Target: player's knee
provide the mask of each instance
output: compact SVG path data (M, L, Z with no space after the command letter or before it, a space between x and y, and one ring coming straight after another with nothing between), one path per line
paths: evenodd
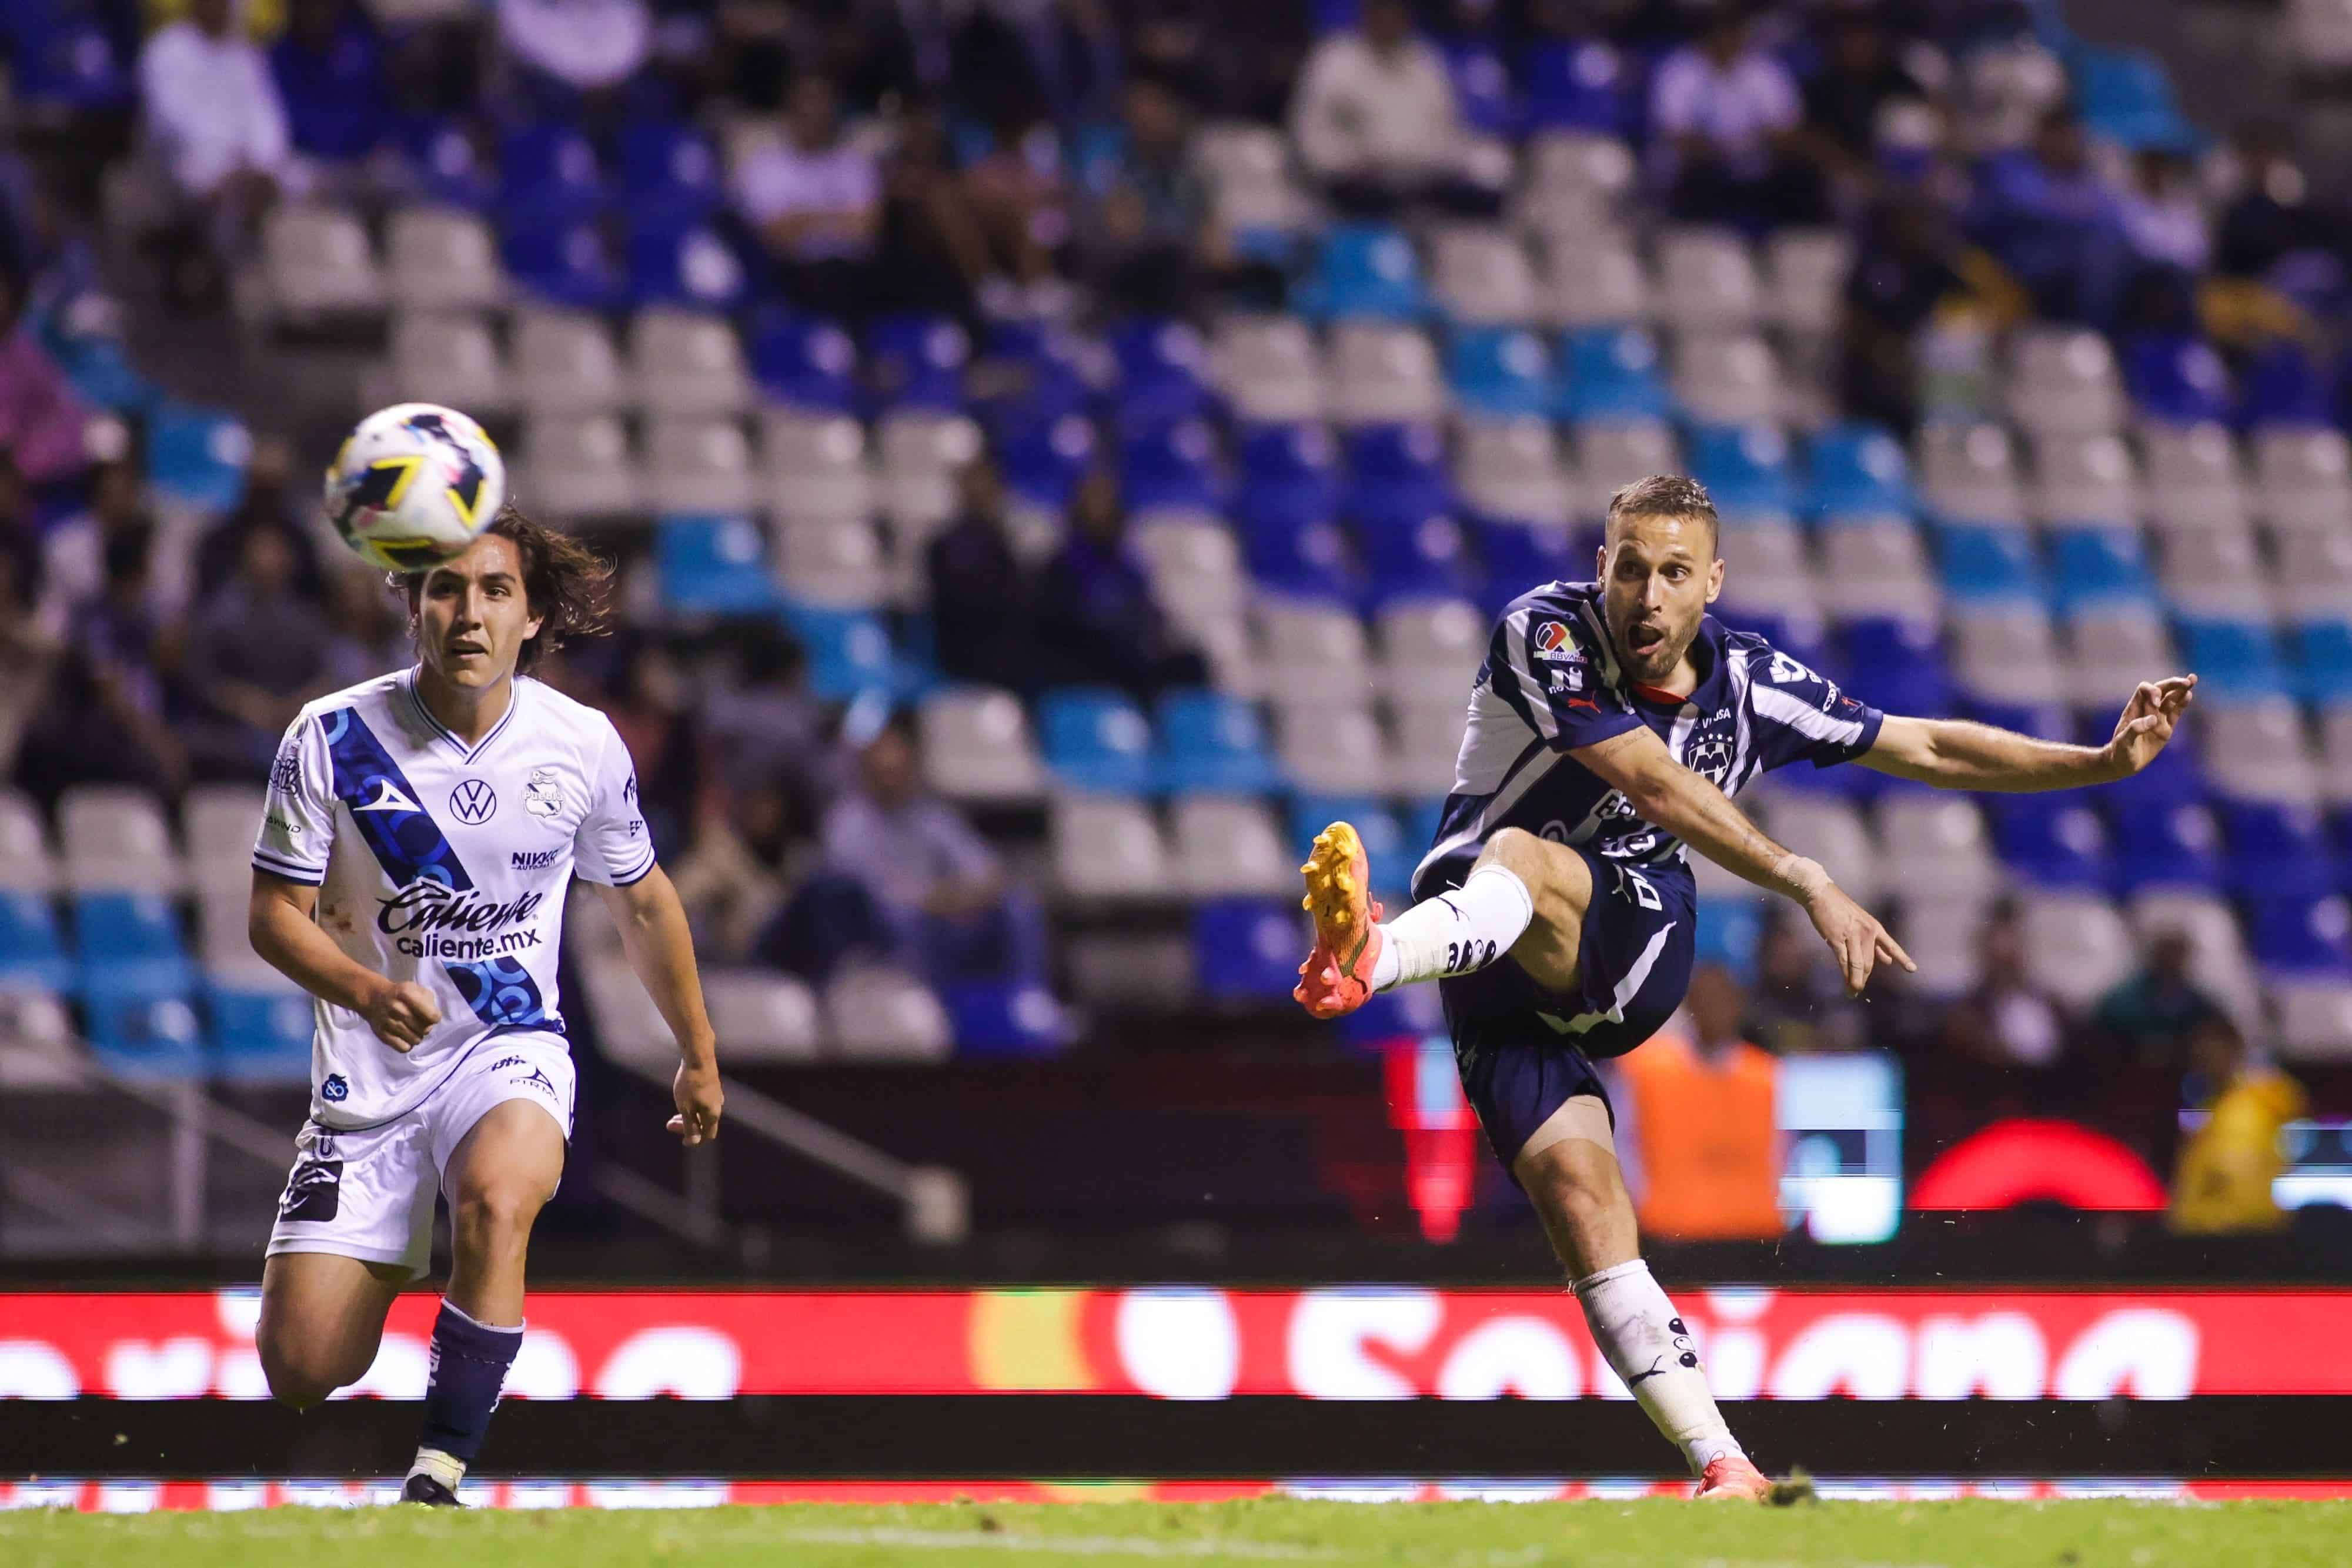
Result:
M453 1212L454 1228L469 1245L497 1249L520 1246L526 1239L546 1196L525 1183L503 1179L470 1184L459 1192Z
M1524 829L1507 826L1496 831L1487 839L1479 857L1481 863L1499 864L1514 872L1534 892L1541 881L1545 859L1543 840Z
M1539 1191L1530 1195L1580 1234L1591 1234L1616 1221L1630 1204L1614 1162L1595 1146L1593 1158L1583 1157L1584 1151L1574 1146L1582 1140L1570 1139L1557 1147L1534 1174Z
M299 1411L322 1402L338 1388L364 1373L364 1367L353 1372L339 1364L332 1348L298 1343L289 1336L265 1335L257 1339L257 1347L265 1378L273 1398Z

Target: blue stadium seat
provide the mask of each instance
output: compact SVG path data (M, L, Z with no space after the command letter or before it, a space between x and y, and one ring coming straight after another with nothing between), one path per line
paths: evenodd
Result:
M731 312L747 299L751 286L750 271L719 229L703 217L663 210L633 222L628 232L626 294L632 306L671 304L716 312Z
M1123 502L1129 512L1160 509L1221 510L1223 486L1217 467L1216 443L1206 422L1193 419L1181 424L1129 434L1122 444L1120 478Z
M313 1010L310 998L299 993L243 991L215 987L205 993L211 1068L216 1077L241 1084L300 1084L308 1082L311 1061Z
M672 611L691 613L734 613L768 612L779 607L782 597L766 564L764 538L756 521L741 516L677 516L660 518L655 532L655 557L663 601Z
M783 405L826 413L850 413L856 407L856 350L854 341L840 325L825 318L793 315L779 311L764 313L751 329L750 356L753 373L769 398Z
M1454 499L1443 436L1433 425L1413 423L1370 425L1355 434L1349 443L1349 485L1344 509L1357 519L1419 519L1431 514L1452 510Z
M918 682L912 669L895 656L890 635L878 616L868 611L815 606L787 601L782 617L807 653L810 690L821 699L831 702L848 702L878 695L885 697L906 695Z
M2131 531L2108 528L2067 528L2055 531L2049 537L2057 604L2066 614L2091 605L2119 601L2148 601L2156 596L2155 583L2139 537Z
M1094 423L1075 413L1045 423L1031 425L1001 439L997 447L998 462L1009 491L1025 500L1059 511L1066 507L1094 458L1097 445Z
M78 894L74 901L75 948L82 988L87 996L134 997L151 999L184 995L194 977L171 902L158 894L142 893L93 892Z
M959 412L964 404L963 377L970 352L969 337L959 324L945 316L901 315L879 319L868 329L866 361L880 408L906 406Z
M2070 39L2064 51L2084 124L2099 137L2132 150L2196 151L2203 140L2179 109L2168 74L2159 59L2144 50L2099 47Z
M2122 367L2129 394L2145 418L2179 426L2228 419L2231 392L2227 369L2210 342L2186 334L2147 333L2136 336L2126 348Z
M2267 802L2222 801L2220 810L2229 852L2229 878L2233 892L2251 900L2270 897L2318 897L2336 890L2339 881L2334 849L2317 811Z
M1033 980L954 983L942 988L939 996L948 1013L957 1056L972 1059L1034 1059L1057 1054L1069 1044L1076 1032L1066 1011L1049 989Z
M2294 630L2292 639L2295 662L2294 688L2303 700L2319 706L2352 698L2352 624L2330 621L2307 623Z
M1674 401L1662 374L1655 340L1645 329L1632 327L1573 329L1563 335L1559 356L1562 368L1559 415L1577 422L1665 418L1674 413Z
M1807 512L1813 517L1862 516L1913 512L1916 506L1907 458L1900 442L1885 430L1874 424L1841 423L1814 435L1808 448L1808 476L1804 504Z
M542 120L516 127L502 136L499 159L499 210L517 226L565 225L597 215L608 204L610 194L593 144L576 126Z
M1254 520L1325 520L1337 514L1340 491L1340 476L1332 437L1318 425L1264 425L1244 431L1238 444L1239 486L1235 509Z
M665 119L635 120L622 128L618 139L622 193L626 209L637 215L675 214L692 219L708 217L724 203L721 163L706 136L690 123Z
M1529 129L1564 129L1622 135L1635 130L1640 104L1626 61L1612 46L1597 40L1539 44L1524 51L1519 58L1525 94L1525 115Z
M1241 516L1244 554L1253 579L1262 587L1282 596L1328 601L1351 600L1356 596L1352 565L1345 536L1329 518L1253 517L1245 512Z
M501 256L510 276L524 287L556 303L578 308L601 311L614 308L621 300L623 279L610 258L598 225L586 220L538 222L509 215L501 238Z
M1382 516L1367 519L1357 529L1360 556L1367 572L1368 610L1404 601L1473 598L1480 586L1465 527L1450 513L1434 512L1415 519Z
M1039 737L1045 758L1060 783L1081 789L1133 794L1149 791L1153 786L1152 733L1150 722L1124 694L1106 688L1066 688L1045 693L1037 704Z
M0 888L0 987L26 987L64 993L72 988L73 966L68 958L54 904L47 895L24 888Z
M2038 600L2043 596L2043 583L2030 536L2021 529L1955 523L1934 530L1942 582L1947 593L1956 600L1981 601L2024 598Z
M2116 803L2113 814L2116 851L2118 891L2127 895L2151 887L2183 888L2219 892L2223 883L2221 836L2210 810L2200 803L2126 798Z
M1271 1001L1287 998L1297 983L1297 967L1311 945L1311 935L1295 900L1222 899L1202 902L1192 910L1192 931L1199 993L1210 999L1226 1001Z
M2181 630L2187 666L2200 674L2201 697L2269 696L2285 688L2287 677L2270 628L2242 622L2194 621L2184 623Z
M1854 688L1857 697L1886 712L1928 716L1952 711L1951 685L1935 627L1913 621L1870 619L1852 621L1840 629L1839 640L1847 668L1861 674ZM1844 769L1820 770L1833 774Z
M2284 340L2272 343L2254 352L2241 374L2241 394L2236 412L2239 423L2249 430L2323 428L2332 423L2331 395L2326 378L2302 344Z
M176 503L194 510L215 513L233 510L244 497L246 467L252 451L252 438L243 423L234 416L219 411L168 400L152 411L147 434L147 478L158 499Z
M1374 895L1384 904L1384 917L1391 917L1409 904L1408 883L1412 873L1425 850L1426 841L1412 838L1399 814L1382 802L1367 797L1309 794L1299 795L1293 802L1289 821L1292 841L1303 857L1316 836L1334 821L1346 821L1357 827L1374 878Z
M1198 330L1188 323L1168 318L1145 318L1127 322L1111 335L1110 346L1120 377L1112 402L1114 420L1119 430L1129 434L1162 430L1208 413L1213 395L1204 376L1207 354Z
M2352 972L2352 947L2347 947L2346 901L2340 896L2307 897L2263 897L2250 903L2251 948L2264 968L2284 973L2342 976Z
M1769 900L1759 896L1703 897L1698 901L1694 931L1696 960L1724 965L1745 984L1752 983Z
M1490 135L1508 137L1517 135L1518 117L1512 100L1510 75L1498 49L1484 39L1448 39L1441 45L1460 113L1470 130Z
M1402 231L1381 224L1345 223L1334 225L1327 235L1309 278L1294 292L1294 303L1308 317L1326 321L1356 318L1414 322L1428 314L1428 300L1413 247Z
M2026 883L2045 887L2105 888L2114 878L2105 827L2094 808L2074 798L2056 794L1995 794L1982 798L2000 858L2011 873Z
M1449 348L1448 378L1457 403L1468 411L1496 417L1536 415L1549 413L1558 400L1543 340L1535 332L1520 328L1486 327L1457 329Z
M148 996L126 993L105 993L86 998L85 1014L93 1054L105 1068L127 1077L159 1080L193 1080L204 1077L205 1066L197 1014L184 995Z
M1719 511L1789 513L1797 501L1786 437L1770 426L1707 426L1692 434L1685 456L1691 474L1706 486Z
M1185 690L1165 694L1155 706L1160 747L1156 766L1160 788L1174 793L1203 792L1234 794L1266 793L1278 787L1279 779L1258 714L1251 705L1221 692Z
M1475 599L1491 614L1499 614L1502 606L1529 589L1552 580L1583 580L1594 575L1594 556L1588 538L1579 530L1497 520L1481 520L1474 528L1478 552L1486 567L1485 589Z
M471 128L463 117L394 116L394 140L407 178L419 195L432 203L487 214L496 206L499 195L498 180L478 150Z
M5 39L11 58L11 97L28 110L60 110L75 113L109 110L132 104L137 93L134 62L124 58L100 7L60 4L43 5L26 0L0 23L0 39Z

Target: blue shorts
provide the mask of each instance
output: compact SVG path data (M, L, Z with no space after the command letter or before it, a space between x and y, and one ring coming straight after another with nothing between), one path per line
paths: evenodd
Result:
M1610 1100L1592 1061L1627 1053L1654 1034L1684 1000L1694 962L1696 889L1686 866L1631 866L1579 849L1592 874L1594 894L1583 924L1579 947L1580 984L1573 992L1548 991L1507 956L1473 974L1441 981L1440 989L1465 1094L1507 1173L1528 1139L1568 1099L1581 1093Z

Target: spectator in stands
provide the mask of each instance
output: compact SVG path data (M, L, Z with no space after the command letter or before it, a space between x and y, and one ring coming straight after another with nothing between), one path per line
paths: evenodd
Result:
M796 79L789 96L783 142L753 152L735 172L735 202L773 257L783 291L794 303L807 309L853 319L865 314L881 212L880 182L874 158L842 140L835 87L826 78L810 73Z
M1973 329L1986 337L2023 311L2026 302L1996 263L1963 240L1941 208L1919 192L1894 192L1872 210L1845 288L1841 348L1843 396L1849 412L1909 432L1922 413L1922 335L1935 329L1957 334ZM1937 399L1947 405L1968 400L1968 393L1948 392Z
M640 781L640 806L656 843L684 842L688 825L699 819L705 808L703 747L688 683L670 650L650 636L639 636L625 645L601 705L628 748Z
M1179 641L1152 595L1147 576L1126 540L1126 518L1115 477L1108 468L1097 467L1084 479L1073 502L1070 537L1045 570L1039 592L1040 637L1051 684L1108 685L1122 688L1147 704L1166 689L1207 685L1207 669L1200 653Z
M2067 1055L2067 1020L2059 1002L2027 979L2027 949L2021 913L2013 902L2005 900L1994 907L1979 936L1979 985L1947 1013L1942 1032L1945 1048L1954 1055L2011 1073L2047 1075L2060 1070Z
M188 18L160 28L148 41L139 67L147 130L187 211L169 239L169 284L175 298L188 303L217 297L223 285L218 258L242 253L265 209L297 178L285 108L264 55L235 27L236 0L191 0Z
M2200 1022L2189 1037L2189 1047L2206 1120L2184 1141L2176 1166L2169 1219L2174 1229L2195 1235L2280 1229L2287 1219L2276 1203L2274 1183L2286 1167L2281 1135L2287 1124L2307 1114L2308 1102L2299 1084L2252 1052L2229 1019L2217 1013Z
M51 528L43 543L42 585L44 619L60 633L99 599L105 590L107 554L114 540L131 533L152 538L153 528L140 473L131 461L121 458L100 465L93 472L87 507Z
M1150 75L1131 78L1124 95L1123 139L1118 156L1089 174L1094 188L1084 240L1089 271L1101 293L1121 311L1183 314L1195 308L1204 273L1227 268L1234 259L1230 238L1212 220L1208 188L1190 161L1191 109L1171 85Z
M1803 87L1803 145L1826 174L1856 193L1874 186L1881 118L1892 103L1927 104L1932 99L1928 88L1897 57L1892 36L1878 10L1847 4L1833 14L1826 44L1826 59L1821 71Z
M719 788L740 800L764 788L782 789L791 797L794 816L812 819L815 807L845 785L845 763L833 742L831 716L808 688L805 650L781 627L767 620L747 620L724 629L731 679L712 688L703 699L699 722Z
M798 8L803 29L803 53L809 67L836 83L844 104L853 116L888 113L911 102L927 78L919 66L915 41L895 0L806 0ZM743 7L721 7L722 15Z
M2090 164L2084 130L2070 107L2061 106L2043 114L2031 147L1998 154L1985 164L1966 220L1968 230L2027 289L2038 315L2109 328L2118 318L2134 265L2116 193Z
M964 186L989 251L992 273L1024 285L1033 285L1053 274L1073 238L1072 201L1059 140L1049 121L1017 110L1008 110L992 125L992 145L965 171Z
M338 689L414 662L415 652L406 634L404 600L386 585L384 574L373 569L339 570L327 576L325 592L332 632L328 682L331 689Z
M0 777L14 777L19 748L27 727L48 703L51 674L58 651L58 629L42 612L40 587L41 551L25 488L5 452L0 450L0 670L7 673L0 684Z
M2190 1037L2210 1019L2223 1016L2221 1008L2190 979L2191 943L2186 931L2161 931L2147 944L2142 968L2109 990L2098 1002L2093 1019L2135 1067L2170 1076L2186 1070L2186 1053Z
M1767 916L1758 946L1756 987L1748 999L1744 1035L1776 1056L1858 1050L1866 1043L1865 1018L1861 1003L1848 996L1833 964L1807 924L1777 911Z
M1007 117L1043 120L1068 140L1086 128L1110 123L1117 112L1123 64L1121 45L1111 7L1102 0L1045 0L1038 4L975 6L956 31L951 47L956 98L991 124Z
M653 45L653 20L645 0L497 0L499 38L509 54L526 69L525 82L551 104L560 104L568 94L595 93L624 84L646 64ZM529 73L536 73L542 80L531 83Z
M1773 1058L1740 1034L1746 998L1735 976L1719 963L1703 962L1695 968L1679 1021L1621 1061L1617 1068L1629 1092L1618 1103L1618 1145L1633 1155L1625 1164L1643 1233L1677 1239L1771 1239L1785 1230L1779 1206L1779 1183L1783 1162L1775 1113L1777 1066Z
M152 534L142 528L110 537L103 556L103 594L77 615L60 664L55 700L26 737L21 780L36 794L50 800L66 788L79 783L126 783L176 797L188 777L186 753L167 722L161 632L148 604Z
M92 412L72 389L61 369L37 340L25 315L30 279L21 270L0 266L0 448L10 453L18 478L37 490L77 479L88 467L88 435Z
M2218 214L2214 265L2224 277L2264 282L2298 298L2312 294L2311 281L2320 281L2326 291L2343 287L2347 238L2340 213L2313 201L2309 180L2289 154L2284 133L2261 129L2247 136L2239 152L2244 172L2242 186Z
M331 689L332 632L317 601L300 591L298 580L299 550L292 532L281 520L261 519L246 524L238 536L238 570L201 607L187 634L182 684L194 712L184 729L193 770L200 778L237 779L263 778L284 733L304 703Z
M1799 134L1803 110L1795 80L1775 56L1754 43L1745 0L1724 0L1710 14L1706 28L1696 42L1675 50L1659 64L1651 84L1650 124L1669 214L1689 222L1732 225L1759 234L1780 224L1820 222L1827 215L1822 183L1815 167L1802 157Z
M1365 0L1358 28L1328 31L1309 53L1291 98L1291 132L1307 171L1343 211L1359 215L1387 216L1423 201L1471 211L1492 211L1495 197L1466 178L1467 140L1447 68L1437 48L1416 37L1406 0Z
M315 499L306 496L299 506L292 492L295 455L291 443L279 435L257 437L247 463L244 490L236 507L209 528L196 543L190 596L199 598L213 594L241 569L246 550L246 535L254 528L275 528L293 552L293 591L313 604L326 601L326 581L313 538L302 525L315 513Z
M961 508L956 522L932 540L926 556L932 620L940 668L950 678L1034 695L1044 685L1034 576L1017 557L1007 526L1005 488L994 462L984 455L968 465L960 476Z
M696 936L698 952L717 962L738 964L750 960L757 939L781 909L799 870L797 851L808 836L792 796L782 787L770 783L730 795L726 809L708 814L698 826L690 850L673 863L671 875Z
M268 53L272 78L284 102L292 147L304 156L330 168L353 169L373 155L383 135L388 105L382 43L373 26L348 0L291 0L287 30Z
M937 106L918 102L899 116L897 140L882 170L883 202L874 291L877 310L953 315L970 321L976 319L978 294L992 271L987 236L953 157Z

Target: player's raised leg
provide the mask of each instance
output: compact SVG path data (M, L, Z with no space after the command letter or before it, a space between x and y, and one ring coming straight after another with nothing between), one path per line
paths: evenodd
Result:
M337 1389L361 1380L375 1360L389 1308L412 1272L404 1264L374 1262L326 1252L280 1252L266 1259L256 1348L272 1396L300 1410L317 1404Z
M443 1183L451 1212L453 1268L431 1340L431 1375L419 1448L403 1492L408 1500L448 1505L478 1450L523 1335L524 1274L530 1230L561 1177L565 1151L564 1129L534 1102L512 1098L491 1106L465 1135L445 1166Z

